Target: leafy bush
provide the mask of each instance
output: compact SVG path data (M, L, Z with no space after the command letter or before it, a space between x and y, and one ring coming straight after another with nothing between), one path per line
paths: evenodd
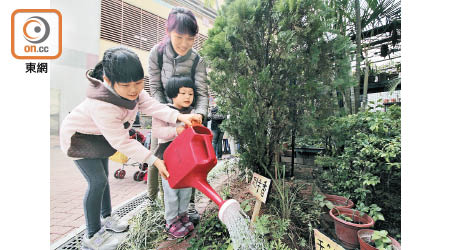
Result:
M231 245L231 240L228 231L226 227L218 218L217 214L217 210L205 212L196 228L196 234L190 241L190 246L187 250L207 249L224 250L228 249Z
M313 236L313 228L316 228L320 224L321 208L320 200L313 199L313 195L301 193L303 189L304 191L307 185L301 181L295 180L291 182L288 182L283 179L274 180L281 183L278 184L278 188L274 187L275 192L271 192L267 202L269 206L269 211L266 211L266 214L274 215L274 218L280 218L278 219L272 219L271 223L276 226L271 228L270 234L265 238L272 241L268 241L273 244L282 238L284 243L290 243L289 245L297 249L314 249ZM312 190L313 194L316 191Z
M259 237L264 239L264 246L266 250L277 249L290 250L290 248L282 241L287 232L290 222L289 220L282 219L277 216L264 214L256 218L256 219L253 225L255 229L255 231Z
M401 195L401 122L400 107L392 106L386 112L369 110L344 117L331 117L326 132L328 145L326 154L316 158L316 163L323 166L324 170L321 176L320 183L322 190L330 193L349 197L357 204L356 208L371 215L374 219L380 221L375 224L377 228L384 228L398 237L400 233L401 211L400 199Z

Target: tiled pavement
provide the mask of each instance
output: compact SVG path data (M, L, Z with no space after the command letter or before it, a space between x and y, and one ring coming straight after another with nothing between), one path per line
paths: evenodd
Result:
M50 244L52 244L85 224L83 208L83 199L87 186L86 181L72 160L64 155L59 146L59 137L52 135L50 149L50 239ZM118 179L114 178L114 171L121 167L121 164L111 161L109 162L109 176L112 204L113 209L141 193L146 191L147 186L142 182L137 182L133 180L133 173L139 169L137 167L129 166L124 167L127 172L124 179ZM145 130L140 130L145 134Z

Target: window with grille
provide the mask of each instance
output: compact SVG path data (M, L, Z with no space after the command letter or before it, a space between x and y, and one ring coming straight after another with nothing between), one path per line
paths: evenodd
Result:
M153 46L161 41L165 35L165 31L166 19L160 17L152 13L127 3L122 0L101 0L101 17L100 38L147 51L150 51ZM207 37L201 34L198 34L193 47L198 51Z

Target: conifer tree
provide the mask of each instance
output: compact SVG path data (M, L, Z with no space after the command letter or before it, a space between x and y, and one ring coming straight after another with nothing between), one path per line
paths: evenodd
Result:
M330 9L320 0L229 0L221 9L218 15L201 52L208 62L211 69L209 76L210 86L217 95L217 104L231 117L221 125L240 143L242 150L241 161L244 166L262 174L273 173L275 154L281 151L281 143L289 138L293 129L303 134L310 133L322 119L339 112L336 96L336 89L350 86L350 42L337 31L333 30L333 20Z

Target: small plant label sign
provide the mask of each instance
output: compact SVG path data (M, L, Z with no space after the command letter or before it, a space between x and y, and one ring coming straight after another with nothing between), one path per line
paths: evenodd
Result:
M315 247L316 250L345 250L344 248L333 241L316 229L314 229Z
M267 197L271 181L271 180L267 178L256 173L253 173L253 176L250 185L249 190L252 195L256 197L255 208L254 206L253 214L251 220L252 224L256 219L256 218L259 214L260 208L261 208L261 204L266 202Z
M253 173L253 176L251 181L249 190L251 194L255 196L258 200L264 203L266 202L267 197L271 181L271 180L267 178L256 173Z

